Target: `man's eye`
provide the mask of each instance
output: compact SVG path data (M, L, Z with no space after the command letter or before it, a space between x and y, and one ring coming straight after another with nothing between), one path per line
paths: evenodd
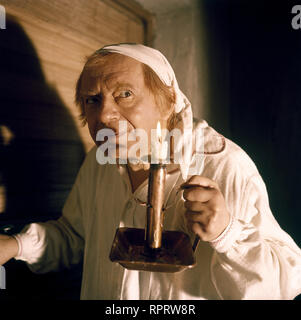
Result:
M85 101L87 105L91 104L95 104L99 103L99 98L97 97L88 97L88 99L87 97Z
M132 96L132 92L128 90L124 90L126 91L121 91L119 95L120 98L127 98L131 96Z

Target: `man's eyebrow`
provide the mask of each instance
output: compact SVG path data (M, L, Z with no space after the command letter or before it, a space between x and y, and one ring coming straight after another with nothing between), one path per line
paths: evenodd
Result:
M125 82L118 82L115 87L117 88L122 87L136 88L133 86L135 85Z
M99 92L93 91L82 91L80 92L81 96L87 96L92 97L99 96L100 94Z
M137 88L132 84L127 82L117 82L112 85L112 89L117 90L121 88L128 88L133 89ZM101 92L95 90L91 90L85 91L87 90L82 90L81 93L82 96L89 96L91 97L96 96L100 96L101 94Z
M110 84L108 80L107 85L107 86L115 89L115 90L119 88L125 87L133 89L136 87L134 85L128 82L124 82L118 81L115 83Z
M134 85L126 81L127 80L120 79L119 75L121 74L118 72L114 72L107 75L103 78L104 83L109 87L115 87L113 88L122 87L129 87L134 88Z

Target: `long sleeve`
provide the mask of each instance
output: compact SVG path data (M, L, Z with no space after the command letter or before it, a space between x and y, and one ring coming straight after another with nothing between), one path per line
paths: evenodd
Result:
M90 185L88 185L90 179L91 167L89 159L95 160L95 152L90 152L85 161L78 174L74 185L68 197L63 209L62 215L58 220L48 221L44 223L33 223L28 225L18 234L14 235L19 245L19 252L15 259L25 261L33 272L42 273L53 271L68 267L81 261L83 256L85 232L83 221L83 215L84 207L87 211L87 204L90 200L89 195L89 189Z
M33 272L41 273L58 270L65 267L69 267L73 264L79 263L82 257L82 253L84 244L83 235L83 230L81 224L81 209L78 200L77 194L78 190L77 184L75 184L64 207L62 216L57 220L50 221L43 223L33 223L26 226L21 232L15 236L19 246L19 251L18 255L15 259L25 261Z
M241 197L227 230L217 239L210 244L214 249L211 264L211 279L221 299L292 299L301 293L301 251L288 234L281 229L270 211L266 187L259 174L254 174L248 181L242 191L243 196Z

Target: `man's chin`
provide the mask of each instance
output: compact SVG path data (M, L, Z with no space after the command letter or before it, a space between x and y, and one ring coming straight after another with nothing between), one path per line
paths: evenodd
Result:
M134 156L134 157L129 156L128 151L128 146L120 144L115 144L109 145L107 144L105 149L100 152L103 152L103 156L107 158L113 159L115 160L117 164L121 164L142 165L146 165L150 163L150 157L149 155L145 155L141 157ZM105 143L100 141L95 141L95 145L100 148L100 146Z

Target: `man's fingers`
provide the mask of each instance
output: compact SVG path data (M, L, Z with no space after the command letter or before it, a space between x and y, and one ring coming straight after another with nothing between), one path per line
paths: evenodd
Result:
M207 206L201 202L197 201L185 201L184 203L184 207L189 211L198 212L203 211L207 209Z
M190 227L191 230L194 234L199 235L200 239L201 237L202 239L203 231L202 227L200 223L191 223L189 227Z
M187 222L191 223L192 222L197 222L203 224L208 224L209 220L210 222L210 217L208 214L208 210L204 211L206 210L200 212L196 212L187 210L185 213L186 218Z
M194 223L190 222L192 223L188 223L188 226L191 231L195 234L199 236L199 238L203 241L211 241L214 237L211 236L213 235L208 234L207 229L202 223Z
M201 186L205 188L217 188L218 190L218 184L214 181L208 178L203 176L202 176L197 175L193 176L180 186L183 188L195 185Z
M215 194L217 191L217 190L213 188L207 189L209 188L197 187L190 187L192 188L185 189L183 193L183 196L185 200L189 201L193 201L206 202L210 200Z
M184 199L190 201L208 202L215 194L219 189L217 183L208 178L200 176L193 176L187 181L181 185L181 189L183 189L184 190L183 195Z
M206 211L200 213L190 212L192 211L188 211L185 213L186 217L186 222L187 226L191 231L199 236L201 240L206 241L212 240L212 239L216 238L215 229L214 231L213 225L209 222L211 222L212 218L208 212ZM221 232L217 233L220 234Z

